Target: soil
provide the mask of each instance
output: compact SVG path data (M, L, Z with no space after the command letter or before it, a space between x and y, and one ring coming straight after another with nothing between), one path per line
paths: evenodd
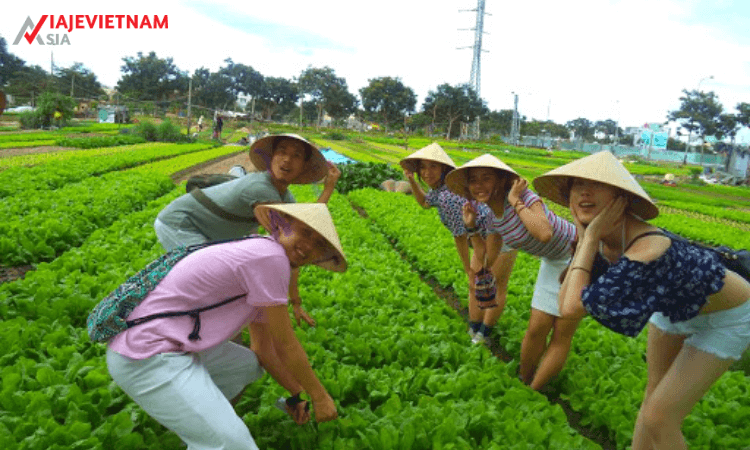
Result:
M0 150L0 158L10 157L23 155L30 154L45 153L80 150L80 149L73 147L47 146L42 146L38 147L12 148Z

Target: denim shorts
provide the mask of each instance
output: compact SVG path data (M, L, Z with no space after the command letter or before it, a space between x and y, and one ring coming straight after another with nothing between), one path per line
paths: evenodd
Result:
M730 359L739 360L750 343L750 299L741 305L725 310L699 315L690 320L672 323L669 318L658 312L654 313L650 318L650 322L665 333L688 336L684 343L722 359Z

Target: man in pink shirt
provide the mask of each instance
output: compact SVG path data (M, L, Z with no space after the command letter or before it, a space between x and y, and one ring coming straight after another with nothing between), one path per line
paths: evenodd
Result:
M326 204L307 204L260 205L254 210L259 222L272 233L273 237L253 237L209 246L188 255L177 263L165 277L129 315L127 321L165 312L194 310L237 296L237 300L193 316L166 317L150 319L121 332L108 342L107 361L109 371L116 383L152 417L179 435L190 449L258 449L249 431L233 409L232 400L238 397L247 385L260 378L265 371L293 395L287 403L291 415L298 424L309 421L308 405L298 397L303 390L310 396L318 422L336 419L337 411L332 399L316 376L293 330L287 309L289 282L291 270L307 264L315 264L333 271L346 271L346 261ZM229 340L246 326L250 328L251 348L246 348Z

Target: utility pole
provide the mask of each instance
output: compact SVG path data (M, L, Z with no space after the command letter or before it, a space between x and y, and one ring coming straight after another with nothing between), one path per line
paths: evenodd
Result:
M463 11L476 11L476 22L474 30L475 36L474 45L471 47L462 47L458 49L472 48L473 54L469 85L473 87L477 97L481 99L481 53L488 51L482 49L483 21L485 14L491 15L485 12L485 0L478 0L476 9L470 10L460 10ZM480 119L478 115L473 125L473 135L477 140L480 136Z
M70 93L71 98L74 98L74 87L75 77L75 73L72 74L71 85L71 95Z
M191 122L191 103L192 81L192 76L189 80L188 104L187 117L187 134L188 138L190 136Z
M520 123L518 111L518 94L511 92L514 96L514 107L512 124L511 135L511 139L514 145L518 145L519 143Z

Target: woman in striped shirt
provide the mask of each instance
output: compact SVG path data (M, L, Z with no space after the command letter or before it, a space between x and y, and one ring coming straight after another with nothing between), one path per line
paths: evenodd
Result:
M534 390L539 390L561 371L567 358L575 331L581 319L562 319L560 314L557 300L560 287L559 277L569 262L577 231L573 224L557 216L545 206L538 195L528 189L528 182L520 177L515 171L494 156L487 154L474 159L448 175L446 183L453 192L487 204L495 215L489 226L487 244L487 261L490 266L503 247L523 251L542 259L532 299L530 321L521 346L520 379ZM473 226L476 216L470 202L464 208L464 219L469 227ZM548 345L547 340L551 331L551 337Z

